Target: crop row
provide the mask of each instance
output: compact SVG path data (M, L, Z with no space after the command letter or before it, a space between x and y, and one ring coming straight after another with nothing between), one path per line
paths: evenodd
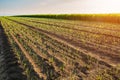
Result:
M48 79L62 79L65 77L75 78L79 79L83 78L92 77L98 78L103 73L107 74L107 76L105 75L102 77L113 78L115 77L108 73L112 69L109 63L103 62L105 61L101 61L97 58L96 60L96 58L89 55L88 56L86 51L82 52L76 48L72 47L73 46L63 41L64 40L68 40L62 37L57 33L56 32L52 33L52 31L46 31L50 29L48 28L44 29L45 25L41 24L41 27L44 26L43 28L40 28L36 26L31 23L30 24L26 22L24 23L20 20L9 20L4 18L5 22L4 22L7 27L5 27L6 31L8 31L8 33L14 35L15 39L17 39L22 46L27 52L27 54L33 58L33 60L35 63L42 71L40 71L41 75L45 75L44 80L45 78ZM93 75L97 72L96 71L100 73ZM69 34L69 32L67 32L65 33ZM119 78L117 74L117 79ZM28 60L30 63L30 64L32 63ZM117 73L113 74L116 75ZM65 35L64 33L63 37ZM33 70L35 69L33 68L32 68ZM92 73L89 72L93 71L92 72ZM55 28L54 30L56 30ZM5 23L6 22L8 23ZM6 25L7 24L9 25Z
M49 31L51 34L63 39L66 41L71 43L71 44L82 48L85 49L87 48L88 51L92 51L92 53L96 53L96 52L98 53L93 55L98 55L102 57L107 57L112 59L113 60L109 62L113 62L113 63L120 59L119 57L120 57L119 53L118 55L119 51L119 46L112 45L114 44L119 45L119 39L118 39L111 37L104 36L104 39L103 36L100 36L96 34L91 34L91 35L86 32L87 33L80 32L79 34L77 31L69 30L70 29L56 28L54 25L53 27L49 25L48 27L48 25L40 24L36 24L27 22L23 23L24 21L22 22L19 18L18 21L21 25L22 24L26 25L30 27L34 26L36 27L32 27L40 30L42 30L44 33L44 31L46 32L47 30L47 34ZM107 45L103 43L107 42ZM101 38L103 40L100 40ZM112 43L111 44L111 45L108 44ZM108 38L109 40L106 39ZM99 37L100 39L98 39ZM37 25L39 26L36 26ZM93 40L90 40L91 39Z

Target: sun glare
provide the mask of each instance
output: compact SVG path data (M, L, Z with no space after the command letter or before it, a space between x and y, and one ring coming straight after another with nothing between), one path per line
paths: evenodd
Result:
M84 0L86 1L81 1L74 3L77 5L78 5L80 6L76 8L78 8L80 13L82 12L85 13L119 13L120 11L120 0Z

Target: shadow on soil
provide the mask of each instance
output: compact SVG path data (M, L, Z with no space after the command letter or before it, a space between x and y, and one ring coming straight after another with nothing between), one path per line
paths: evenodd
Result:
M17 60L16 56L11 48L10 43L9 45L8 37L7 37L1 24L1 21L0 24L0 80L26 80L26 76L24 75L23 74L23 70L24 69L20 68L20 64L18 62L18 58Z

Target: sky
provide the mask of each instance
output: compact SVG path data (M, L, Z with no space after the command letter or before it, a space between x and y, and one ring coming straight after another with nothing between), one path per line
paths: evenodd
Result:
M14 15L31 14L77 14L88 13L86 14L93 13L120 13L120 0L0 0L0 15Z

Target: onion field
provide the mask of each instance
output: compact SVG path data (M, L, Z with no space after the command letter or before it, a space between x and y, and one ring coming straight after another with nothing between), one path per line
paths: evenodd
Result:
M101 22L97 21L74 20L46 18L21 17L0 17L0 74L1 78L0 80L8 80L9 78L13 80L120 80L120 25L119 23Z

